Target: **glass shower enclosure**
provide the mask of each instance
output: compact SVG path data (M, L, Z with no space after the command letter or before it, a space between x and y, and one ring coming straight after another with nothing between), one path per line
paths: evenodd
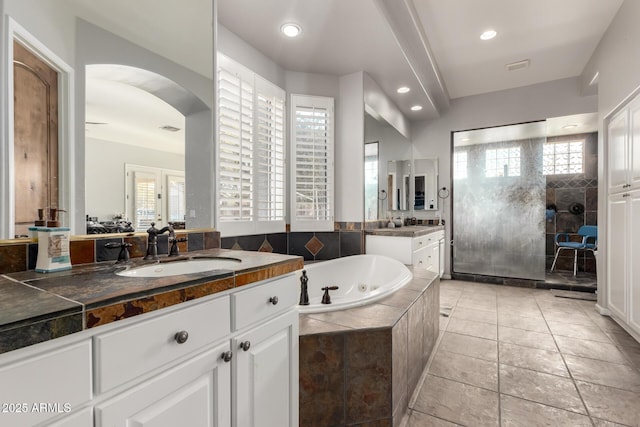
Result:
M542 168L543 145L546 139L538 135L544 135L545 121L496 128L457 132L453 133L453 188L452 195L453 272L467 274L538 280L545 280L545 215L546 181Z

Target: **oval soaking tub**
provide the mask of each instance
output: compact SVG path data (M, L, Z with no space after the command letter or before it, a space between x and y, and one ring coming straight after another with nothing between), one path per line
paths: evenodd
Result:
M315 263L305 266L308 278L309 306L298 305L299 313L312 313L346 309L365 305L385 297L406 285L412 278L412 274L406 266L397 260L381 255L356 255ZM323 291L320 289L327 286L339 286L338 290L330 290L331 304L321 304Z

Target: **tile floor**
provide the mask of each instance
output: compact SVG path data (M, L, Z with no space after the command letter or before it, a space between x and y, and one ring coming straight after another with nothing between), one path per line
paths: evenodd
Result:
M601 316L595 311L594 302L554 297L549 290L518 288L450 280L441 282L441 306L452 308L450 317L441 317L440 339L428 371L424 374L421 389L414 397L406 427L443 426L593 426L597 427L640 426L640 345L608 317Z

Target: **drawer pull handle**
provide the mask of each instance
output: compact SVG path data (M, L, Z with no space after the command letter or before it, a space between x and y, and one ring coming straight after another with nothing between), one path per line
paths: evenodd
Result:
M277 305L278 303L278 297L276 296L274 296L269 298L269 303L274 304L272 305Z
M227 351L223 353L222 353L221 357L223 361L228 363L229 362L231 361L233 356L233 352L231 351Z
M240 343L240 347L243 351L247 351L249 350L251 345L250 341L245 341Z
M188 340L188 336L189 336L188 332L183 330L184 331L177 332L174 337L176 342L179 344L183 344L184 343Z

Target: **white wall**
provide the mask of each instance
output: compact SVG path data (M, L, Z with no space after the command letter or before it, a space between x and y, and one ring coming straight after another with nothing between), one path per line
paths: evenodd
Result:
M364 73L364 95L365 109L377 119L380 118L384 120L401 134L407 138L411 139L410 130L410 123L394 103L381 88L368 74Z
M525 87L460 98L452 100L450 109L439 118L431 121L414 123L412 127L413 158L439 158L439 187L451 188L451 132L456 131L527 122L565 115L593 112L597 111L597 96L579 96L579 78L568 78ZM447 199L439 202L440 211L446 221L446 238L448 242L451 238L451 196ZM446 271L450 271L450 251L447 250ZM436 213L421 213L421 217L433 217Z
M91 138L86 138L86 211L89 216L96 216L101 220L111 220L114 213L125 211L125 164L129 164L184 171L185 157L184 155L143 148L131 145Z
M607 218L606 181L605 166L607 161L606 150L606 143L603 130L605 118L631 95L637 93L640 86L640 51L638 43L640 39L640 26L637 21L640 16L640 2L636 0L625 0L589 61L583 72L581 82L583 87L587 85L593 76L598 72L598 107L599 119L598 164L598 198L599 252L606 254L607 250ZM602 307L606 307L606 265L604 256L597 259L598 288L598 304Z

